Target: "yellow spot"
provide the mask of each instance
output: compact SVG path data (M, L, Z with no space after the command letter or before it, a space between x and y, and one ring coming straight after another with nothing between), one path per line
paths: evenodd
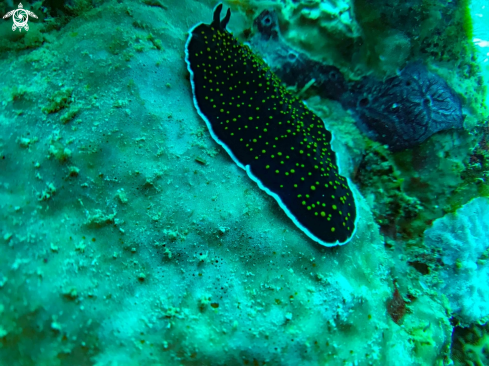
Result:
M321 212L321 216L324 217L326 216L325 212Z
M331 229L331 232L335 232L335 228L333 226Z

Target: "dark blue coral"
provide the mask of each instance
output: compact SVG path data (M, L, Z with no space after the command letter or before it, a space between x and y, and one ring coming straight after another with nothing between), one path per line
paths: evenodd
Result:
M353 112L356 117L359 127L372 139L388 146L391 151L398 151L410 148L423 142L436 133L445 130L463 128L464 117L462 113L462 105L460 99L445 81L439 76L429 71L420 63L414 63L403 69L400 75L388 79L384 82L368 77L352 85L349 92L343 95L342 104Z

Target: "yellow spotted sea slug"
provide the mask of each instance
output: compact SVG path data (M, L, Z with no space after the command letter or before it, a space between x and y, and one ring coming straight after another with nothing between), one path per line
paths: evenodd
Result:
M248 175L263 190L274 198L285 212L302 231L315 241L326 246L342 245L350 241L355 232L357 216L354 196L347 179L339 174L335 153L331 148L332 135L325 127L323 121L317 116L301 101L286 91L278 78L262 60L246 45L241 44L226 28L231 15L229 8L222 21L220 16L222 8L220 3L215 9L212 24L199 23L190 30L186 46L186 61L190 75L195 107L207 125L214 140L224 148L237 165L246 171Z

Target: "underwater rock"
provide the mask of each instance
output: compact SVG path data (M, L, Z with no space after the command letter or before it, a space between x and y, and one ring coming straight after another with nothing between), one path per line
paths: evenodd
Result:
M280 14L280 18L283 31L282 35L289 44L294 45L305 51L314 58L321 60L330 60L329 64L335 64L341 60L344 60L345 50L349 49L358 39L362 37L363 31L356 19L355 0L309 0L305 1L281 0L281 7L275 7Z
M478 197L465 204L454 213L448 214L441 218L434 221L432 227L426 230L424 244L432 251L438 251L438 259L442 265L439 269L437 275L443 282L439 284L439 290L448 298L452 312L458 319L462 325L468 325L474 323L485 323L489 318L489 293L488 289L489 275L489 199L482 197Z
M346 93L342 103L344 107L351 110L357 118L358 125L370 138L388 146L391 151L398 151L410 148L423 142L437 132L450 129L463 129L463 121L462 106L459 98L446 82L439 76L429 71L419 62L408 66L401 71L400 75L390 78L383 82L367 77L351 85L350 93Z

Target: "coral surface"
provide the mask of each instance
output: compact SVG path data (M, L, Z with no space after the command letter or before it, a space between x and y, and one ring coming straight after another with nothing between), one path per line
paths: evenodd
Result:
M448 298L453 312L464 325L479 322L485 322L489 316L489 291L488 287L489 279L489 199L481 197L473 200L466 204L454 214L450 214L434 222L432 227L427 230L425 236L425 245L438 251L442 266L439 271L439 277L444 282L440 285L440 289Z

